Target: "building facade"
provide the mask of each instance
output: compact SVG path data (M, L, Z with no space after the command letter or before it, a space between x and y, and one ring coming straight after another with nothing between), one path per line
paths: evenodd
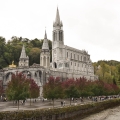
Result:
M94 74L94 69L91 61L90 56L87 51L83 50L80 50L64 45L64 37L63 24L61 20L60 22L60 17L58 7L57 9L55 21L53 24L52 39L52 61L50 64L50 52L47 37L46 30L45 32L44 39L41 52L40 55L40 64L35 64L35 63L31 66L29 66L29 58L26 54L24 44L21 51L21 55L19 61L19 66L15 68L10 67L4 69L0 71L0 80L3 80L3 85L6 86L7 84L11 79L11 75L17 71L17 72L21 72L27 76L35 80L35 81L40 87L40 94L42 97L42 88L45 83L46 83L49 76L58 77L59 77L63 80L65 80L68 78L76 78L85 77L89 80L95 80L96 78L96 76Z

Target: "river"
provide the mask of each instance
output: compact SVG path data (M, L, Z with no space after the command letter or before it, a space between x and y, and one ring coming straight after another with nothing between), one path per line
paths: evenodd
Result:
M117 107L105 110L95 114L89 116L81 120L120 120L120 106Z

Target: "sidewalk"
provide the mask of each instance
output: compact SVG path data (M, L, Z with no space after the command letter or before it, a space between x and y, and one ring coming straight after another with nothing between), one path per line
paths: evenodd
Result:
M53 108L53 102L50 102L49 100L42 102L44 101L38 100L36 100L38 101L33 103L33 101L31 101L31 107L30 104L30 100L27 100L23 106L21 103L21 101L19 105L19 110L32 110L36 109L49 108L47 109ZM0 111L14 111L18 110L18 106L11 101L6 101L8 102L0 102ZM56 101L55 99L54 104L55 109L57 107L61 107L61 100L59 99L57 100ZM82 104L80 105L85 104L92 101L86 101L81 103L80 100L76 103L71 101L71 105ZM63 101L65 101L65 106L69 106L70 104L70 103L69 99Z

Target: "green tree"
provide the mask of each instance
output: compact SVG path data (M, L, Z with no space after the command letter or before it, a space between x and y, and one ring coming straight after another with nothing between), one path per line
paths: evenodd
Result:
M30 63L31 66L34 62L35 63L40 64L40 49L38 48L32 48L29 53Z

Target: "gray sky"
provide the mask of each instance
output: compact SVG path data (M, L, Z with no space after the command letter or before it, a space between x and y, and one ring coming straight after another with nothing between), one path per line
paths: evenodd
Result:
M60 15L60 19L61 19L63 23L64 37L64 44L81 50L84 49L91 55L91 59L94 63L95 62L99 60L115 60L120 61L120 46L119 48L120 42L120 0L0 0L0 36L1 36L5 37L7 41L8 40L13 36L17 36L18 37L22 36L24 38L33 39L35 38L42 39L44 38L44 34L45 28L46 26L47 35L48 39L52 40L53 21L55 20L57 6L58 6Z

